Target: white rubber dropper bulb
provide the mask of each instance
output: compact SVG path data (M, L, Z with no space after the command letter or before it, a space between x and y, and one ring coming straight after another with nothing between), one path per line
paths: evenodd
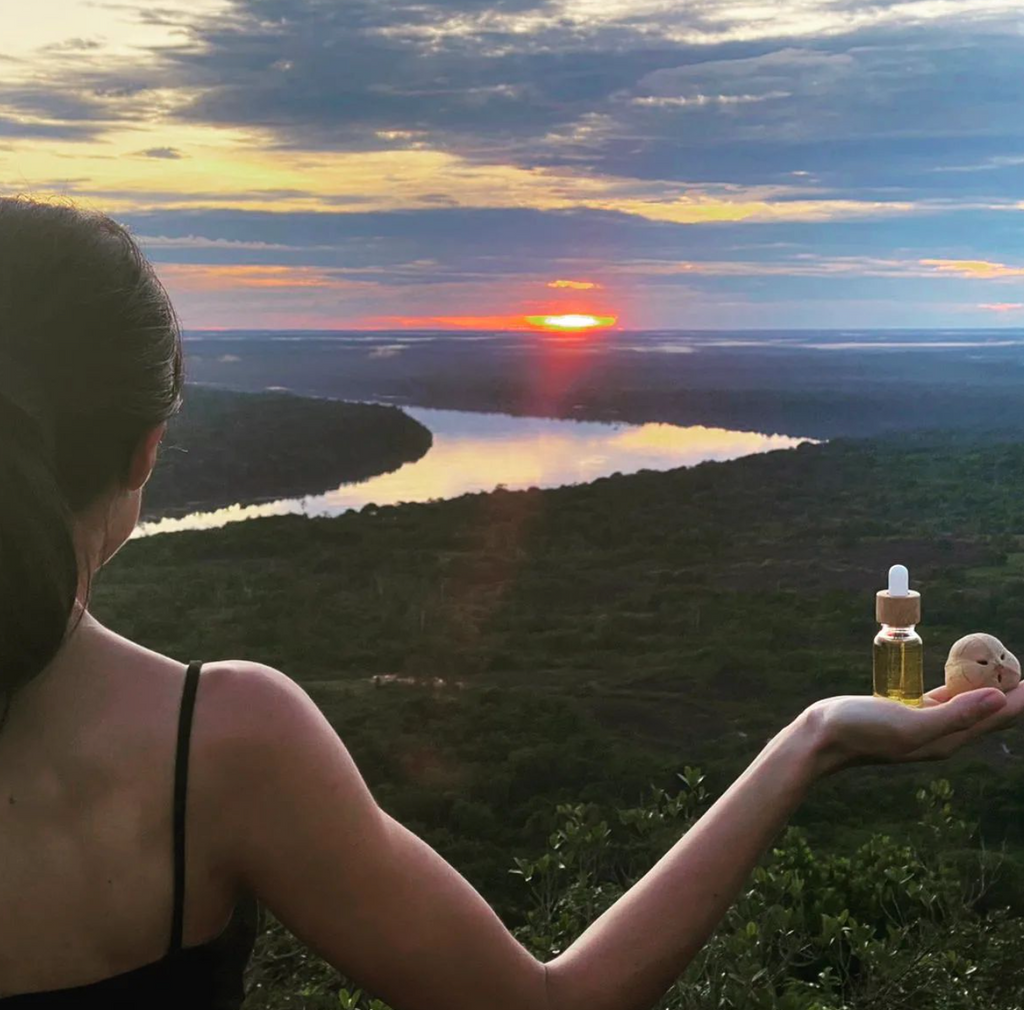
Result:
M888 580L888 592L890 596L905 597L909 595L909 576L908 569L902 565L894 565L889 569Z

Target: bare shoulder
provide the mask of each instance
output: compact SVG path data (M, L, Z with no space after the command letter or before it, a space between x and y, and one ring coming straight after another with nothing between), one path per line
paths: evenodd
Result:
M254 661L233 659L203 663L200 689L208 707L217 710L219 717L260 720L270 713L296 705L303 706L313 704L303 688L292 678L276 668Z
M198 755L205 769L205 801L209 824L216 826L209 846L226 875L265 899L277 894L283 858L313 859L317 850L319 827L327 821L335 823L338 835L366 838L379 837L384 817L342 740L303 688L285 673L261 663L233 660L204 664L199 691L203 702L201 723L197 704Z
M304 689L293 679L282 671L258 662L232 659L205 663L202 671L196 713L197 729L201 729L204 747L215 751L222 761L231 759L263 763L269 749L275 751L279 760L282 750L295 750L303 741L331 739L337 744L341 743L323 715Z
M237 782L259 776L263 785L298 774L307 776L329 764L337 771L358 775L343 743L320 709L300 684L283 672L261 663L240 660L204 663L196 718L211 767L220 767Z
M253 692L262 691L301 690L293 679L278 669L259 662L239 659L231 659L202 663L202 679L204 692L208 694L214 691L237 691L241 690Z

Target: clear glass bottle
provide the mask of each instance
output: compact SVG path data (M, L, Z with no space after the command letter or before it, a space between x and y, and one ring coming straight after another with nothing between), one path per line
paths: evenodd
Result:
M903 565L894 565L889 572L889 589L876 593L876 616L882 627L874 639L873 652L873 695L916 707L922 707L924 691L923 664L923 642L915 627L920 619L920 594L909 589L909 574Z

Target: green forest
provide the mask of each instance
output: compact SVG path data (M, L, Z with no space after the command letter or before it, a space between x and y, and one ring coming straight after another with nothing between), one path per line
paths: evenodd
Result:
M135 540L102 571L91 607L102 622L148 647L183 660L243 657L275 666L305 686L339 732L382 806L434 846L478 888L531 949L550 956L653 862L782 726L818 697L870 691L875 596L891 563L905 563L923 600L926 688L941 684L944 656L956 637L985 630L1024 653L1024 445L1005 433L958 435L936 432L814 445L678 470L612 476L581 487L469 495L450 501L362 509L332 518L276 517ZM852 770L817 786L711 943L663 1008L760 1007L776 1010L860 1010L868 1007L1020 1010L1024 983L1019 951L1024 936L1024 727L990 738L943 765ZM306 953L269 916L251 972L251 1007L381 1007Z

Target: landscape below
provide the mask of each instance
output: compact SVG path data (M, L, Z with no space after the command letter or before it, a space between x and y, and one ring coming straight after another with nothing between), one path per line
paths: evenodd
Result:
M573 939L558 933L581 927L684 828L704 800L720 794L776 731L818 697L870 691L873 598L890 563L906 563L923 596L926 686L939 684L948 645L967 631L987 630L1024 652L1024 446L1010 436L934 432L831 442L662 473L643 472L560 489L468 495L449 501L366 509L332 518L278 517L143 539L117 555L96 583L92 610L109 626L148 647L181 659L242 657L275 666L305 686L341 735L382 806L431 843L472 882L539 955ZM821 784L792 821L804 834L788 836L692 975L664 1007L754 1006L798 1010L901 1006L1011 1010L1024 987L1021 965L994 938L1024 940L1024 729L1014 729L937 766L858 769ZM342 981L306 955L271 921L253 968L253 1006L373 1006L337 991ZM576 821L580 863L553 877L569 905L545 906L527 884L550 872L530 863ZM639 807L658 828L621 842L589 834L605 812ZM260 451L246 456L252 488L277 467L273 441L280 402L266 406ZM777 944L768 919L784 917L816 952L815 974L791 966L806 955ZM969 915L957 887L975 888L984 878L989 906ZM882 890L871 899L852 893L874 873ZM738 992L760 992L745 1003L721 980L736 967ZM907 933L888 934L886 916L897 906ZM938 774L954 783L953 813L943 785L928 786ZM917 964L896 982L884 964ZM425 450L403 434L401 452ZM917 980L923 962L931 966L928 985Z

